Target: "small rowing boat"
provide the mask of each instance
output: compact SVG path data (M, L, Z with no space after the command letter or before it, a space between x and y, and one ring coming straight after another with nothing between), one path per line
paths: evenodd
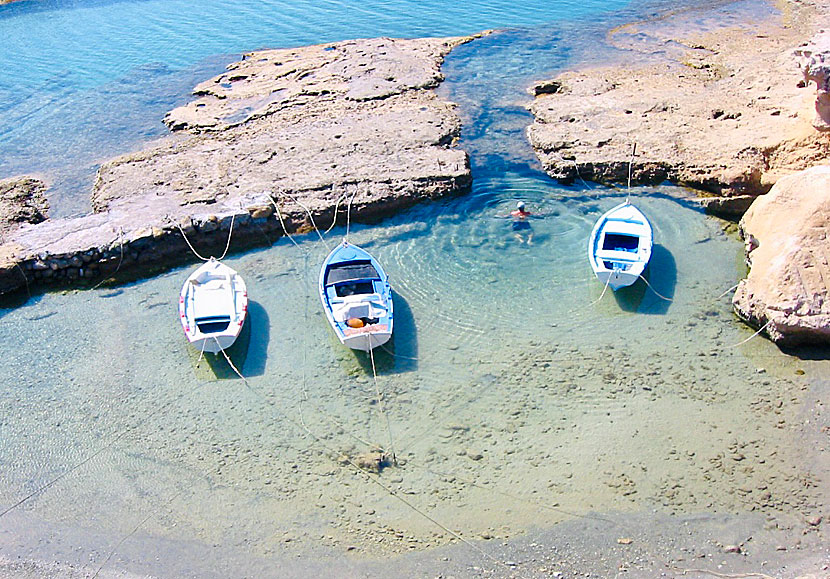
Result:
M368 351L387 342L391 337L393 329L393 307L391 291L387 276L375 258L363 249L344 241L327 256L321 269L319 280L319 291L326 317L341 343L353 349Z
M627 200L603 214L595 224L588 242L588 256L593 270L600 282L615 290L635 283L647 266L652 253L653 237L652 227L643 213Z
M180 320L188 341L201 351L215 353L230 347L239 335L245 321L248 307L247 289L243 280L236 271L212 257L192 273L185 282L181 291L179 305Z

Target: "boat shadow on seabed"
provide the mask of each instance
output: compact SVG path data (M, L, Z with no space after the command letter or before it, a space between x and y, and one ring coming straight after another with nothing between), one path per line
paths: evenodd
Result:
M613 294L620 308L624 311L655 315L666 315L674 297L677 280L677 274L676 263L671 253L662 245L654 244L652 248L652 255L647 268L640 279L630 286L621 288Z
M189 346L188 351L196 377L200 380L212 380L239 379L238 374L225 358L226 354L236 368L246 377L260 375L264 373L269 337L270 324L267 312L259 303L251 300L248 305L248 314L240 334L232 345L226 349L224 355L221 351L215 354L207 352L202 353Z
M375 369L378 374L396 374L415 371L418 365L418 352L417 331L412 311L407 301L398 293L392 290L392 296L394 307L394 330L391 338L387 343L375 348L372 354L374 358ZM367 352L351 350L358 364L367 375L372 376L372 356Z

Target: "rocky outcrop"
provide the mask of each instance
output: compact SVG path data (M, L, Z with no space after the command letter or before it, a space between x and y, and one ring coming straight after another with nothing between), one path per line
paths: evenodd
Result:
M747 244L747 259L751 267L747 278L741 281L733 298L733 305L738 315L756 327L762 328L771 339L781 346L794 346L806 344L830 345L830 241L827 236L830 219L830 165L822 165L780 179L769 193L755 200L741 221L741 229Z
M472 183L467 153L453 147L461 126L453 104L440 100L433 90L442 80L440 65L448 51L473 37L459 38L404 40L383 38L246 54L221 75L195 87L196 100L169 113L165 119L173 134L148 150L111 160L100 168L92 196L93 215L22 227L6 239L0 276L0 293L33 283L71 283L86 279L95 280L117 272L128 275L181 263L191 256L184 235L203 253L220 255L233 226L233 249L270 243L283 233L328 226L335 220L345 224L347 206L353 219L373 219L429 198L467 191Z
M795 53L800 59L799 66L803 73L805 83L815 82L817 90L815 104L815 116L813 120L813 125L817 130L826 131L830 130L830 32L823 31L812 38L806 45L798 48Z
M45 195L46 185L43 181L30 177L19 177L10 179L0 180L0 236L5 236L24 223L40 223L46 219L49 207Z
M615 31L609 39L641 64L600 67L568 72L530 88L535 98L530 108L536 120L528 129L528 137L546 171L553 177L570 182L578 177L604 182L626 182L633 142L638 144L638 154L632 165L632 181L640 183L656 183L666 179L701 190L706 205L715 211L741 215L757 195L765 193L780 176L812 165L830 156L830 134L816 132L811 125L812 94L801 77L792 49L812 34L817 22L812 7L791 6L788 18L776 18L742 27L723 27L690 34L679 15L658 23L635 24Z

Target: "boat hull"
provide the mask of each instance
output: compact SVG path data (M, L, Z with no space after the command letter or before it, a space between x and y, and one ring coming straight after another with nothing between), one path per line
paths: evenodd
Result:
M603 214L595 224L588 242L588 257L592 268L599 281L615 291L633 284L640 278L648 264L651 256L653 243L653 230L648 220L640 210L626 201Z
M339 341L348 347L356 350L369 351L388 342L392 336L394 316L391 290L386 273L374 257L361 248L343 241L328 255L321 268L319 280L319 292L326 317Z
M235 270L215 260L211 259L191 273L185 282L180 293L179 308L180 321L188 342L201 352L219 353L233 345L240 333L247 317L248 302L247 289L244 281Z

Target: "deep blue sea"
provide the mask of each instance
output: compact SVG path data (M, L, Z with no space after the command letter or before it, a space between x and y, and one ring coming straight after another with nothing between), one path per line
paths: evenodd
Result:
M741 488L766 489L775 497L797 496L801 478L791 430L780 426L797 412L799 364L734 320L728 293L745 271L740 241L670 185L634 188L630 194L651 221L656 236L648 283L606 295L587 264L586 243L594 221L628 192L587 183L565 187L544 176L526 140L528 85L576 63L602 63L613 54L605 36L614 26L710 4L610 0L416 0L272 1L182 0L82 1L27 0L0 7L0 178L32 173L47 179L54 217L85 213L97 165L166 134L163 114L190 99L190 89L248 51L375 36L409 37L463 35L496 28L498 32L457 48L446 59L440 94L458 103L464 126L459 146L471 152L474 182L471 194L423 204L376 224L352 224L350 239L373 253L387 269L395 294L395 337L375 358L357 355L335 342L315 294L315 279L328 248L347 232L337 226L322 241L310 234L226 259L246 279L250 301L248 354L238 362L247 384L225 367L217 379L182 337L175 301L191 266L121 287L37 294L18 307L0 309L0 511L23 502L0 518L0 576L115 577L546 577L558 571L556 545L543 546L551 564L519 559L507 566L508 546L534 530L555 528L563 522L587 522L615 534L608 546L578 554L580 576L611 576L594 570L607 559L614 572L636 562L644 576L659 576L666 564L628 525L628 513L646 520L647 534L680 541L692 526L741 522L752 536L765 523ZM400 463L373 477L350 468L341 456L353 457L393 441ZM521 199L537 213L532 244L515 239L502 218ZM759 2L741 2L742 9L706 15L715 23L759 8ZM633 536L637 562L615 541ZM741 463L722 458L740 449Z

